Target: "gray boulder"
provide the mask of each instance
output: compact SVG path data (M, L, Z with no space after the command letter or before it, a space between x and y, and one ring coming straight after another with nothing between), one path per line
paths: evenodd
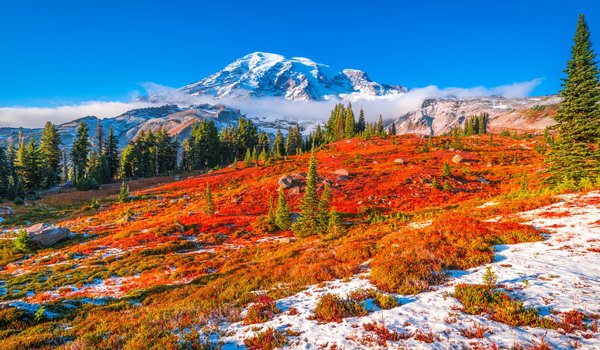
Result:
M45 223L41 223L29 227L26 230L29 235L29 238L32 243L35 243L45 247L51 246L60 241L68 238L70 233L69 229Z
M294 183L294 179L293 177L288 175L284 175L279 178L278 183L279 187L288 188L292 187L292 186Z

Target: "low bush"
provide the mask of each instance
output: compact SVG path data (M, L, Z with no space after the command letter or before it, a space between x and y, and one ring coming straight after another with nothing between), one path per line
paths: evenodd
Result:
M314 318L319 321L324 322L340 322L343 318L359 316L363 316L367 314L367 311L364 302L358 301L350 297L344 298L329 293L322 296L319 300L314 312Z
M258 333L252 337L244 339L244 343L246 347L250 350L271 350L277 348L282 348L288 344L286 335L282 332L269 327L268 329L262 332Z
M247 325L265 322L273 318L275 314L280 313L276 305L275 301L266 295L261 295L263 296L259 296L255 302L249 306L246 316L244 319L244 324Z
M386 293L375 290L372 294L373 301L375 305L381 309L391 309L396 307L400 305L400 303L397 298L393 295L389 293Z
M536 309L525 307L522 302L512 299L510 295L503 291L493 289L486 285L470 284L460 284L455 287L454 297L458 299L463 304L465 312L474 315L485 314L489 315L490 319L513 326L529 326L549 328L555 328L548 320L540 318Z
M387 341L396 341L405 340L411 338L414 334L410 333L405 334L393 331L392 331L383 323L372 322L363 324L363 327L365 331L373 333L376 337L370 339L375 340L377 345L387 348Z
M95 190L99 189L99 185L97 181L95 179L86 177L86 178L81 179L75 184L75 188L80 191L84 191Z

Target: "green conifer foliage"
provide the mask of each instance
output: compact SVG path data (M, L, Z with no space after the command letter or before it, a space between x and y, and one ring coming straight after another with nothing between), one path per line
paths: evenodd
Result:
M600 85L598 79L599 71L596 60L596 54L593 50L588 27L583 15L580 15L571 50L571 57L564 72L568 75L563 80L560 96L564 97L554 118L557 123L554 128L559 133L548 156L547 161L550 165L549 169L551 182L557 183L565 179L576 181L586 177L591 178L597 176L599 169L599 159L597 147L600 130Z
M320 234L322 228L320 223L319 202L317 191L317 162L314 150L310 157L305 194L300 205L300 216L294 225L293 229L295 234L300 237L306 237L311 235Z

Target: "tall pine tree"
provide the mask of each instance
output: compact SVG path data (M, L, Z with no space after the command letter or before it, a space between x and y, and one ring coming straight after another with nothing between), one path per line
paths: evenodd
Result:
M71 151L71 158L73 165L73 178L74 184L81 180L85 177L88 163L88 158L90 151L91 147L91 143L89 137L89 129L87 125L83 122L81 122L76 132L76 138L74 139Z
M105 150L106 157L108 164L109 173L111 178L116 178L118 174L119 164L119 158L118 141L115 135L114 136L114 131L112 127L111 127L106 141Z
M58 185L61 180L61 170L60 162L61 164L62 153L60 149L61 141L58 131L55 125L50 122L47 122L44 128L40 142L39 150L42 161L43 175L45 179L45 187L52 187Z
M554 127L558 133L558 137L547 159L550 164L549 171L551 175L550 181L556 183L566 179L577 181L584 178L597 177L599 168L599 159L597 147L600 129L600 85L598 79L599 71L595 60L596 54L593 50L588 27L583 15L580 14L571 51L571 57L567 64L566 73L567 77L563 79L562 88L560 94L563 98L558 111L554 118L557 123Z

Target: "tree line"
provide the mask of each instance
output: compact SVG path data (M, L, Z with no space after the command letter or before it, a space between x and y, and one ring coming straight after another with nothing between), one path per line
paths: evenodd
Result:
M193 125L189 136L180 142L178 137L172 137L164 130L142 131L121 150L118 147L118 140L111 126L107 136L98 120L93 139L87 124L83 122L78 125L70 151L63 146L57 127L49 122L44 127L39 144L31 137L28 141L20 131L16 145L11 142L5 147L0 145L0 198L23 199L28 195L69 182L79 190L97 189L100 185L127 178L139 178L170 174L179 171L203 171L242 160L247 164L257 165L266 163L270 160L300 154L327 143L355 136L386 135L381 115L378 122L372 123L366 122L364 111L360 110L357 122L350 103L345 107L340 103L333 108L329 119L324 126L318 125L305 139L299 124L289 127L286 134L279 129L272 140L266 132L259 130L252 120L240 116L237 124L219 129L213 120L205 119ZM387 132L395 134L394 124Z

